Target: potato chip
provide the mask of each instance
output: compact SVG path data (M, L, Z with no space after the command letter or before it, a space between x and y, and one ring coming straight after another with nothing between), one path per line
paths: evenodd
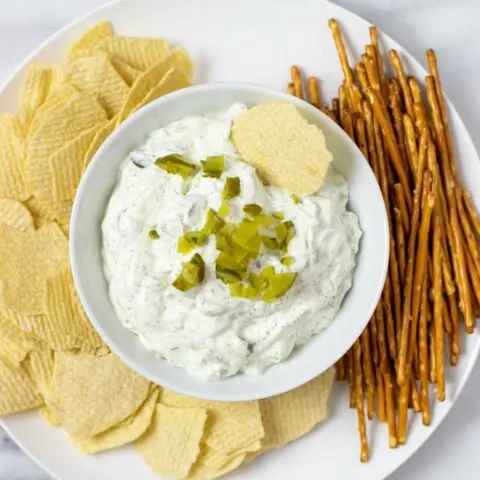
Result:
M25 174L27 183L39 202L49 200L51 196L52 183L50 177L50 171L48 167L48 158L58 150L86 130L107 120L105 112L92 94L83 92L73 96L66 105L47 116L42 125L38 129L29 142L25 167Z
M45 405L41 405L39 408L39 411L43 418L49 423L54 426L59 426L61 425L61 421L59 417L50 409Z
M0 305L26 315L34 315L43 314L47 312L46 297L46 278L54 275L63 269L68 265L68 243L64 235L56 224L52 223L47 224L35 231L22 232L0 222Z
M220 466L215 467L209 466L205 461L211 454L212 449L208 449L208 446L207 449L202 451L198 459L187 478L190 480L212 480L224 475L240 466L245 459L246 455L245 453L234 456L230 458L226 458L224 463Z
M48 396L50 392L51 382L53 374L54 364L54 354L53 350L44 348L29 352L27 358L23 365L29 376L35 385L38 393L44 398Z
M24 135L20 121L16 116L9 114L0 114L0 160L2 167L0 170L0 197L22 201L29 197L29 193L24 178L23 171L24 155L25 157Z
M8 199L0 198L0 221L12 228L19 231L26 232L34 229L33 217L25 206L21 203L17 201Z
M72 437L72 441L79 450L86 454L93 454L125 445L134 441L144 434L152 422L154 412L155 412L159 391L156 389L150 393L145 402L136 412L126 419L110 429L93 437L80 438Z
M25 128L28 130L31 121L38 108L43 104L47 97L49 92L52 72L50 68L45 68L44 66L33 64L28 67L20 88L19 95L18 115L23 121Z
M91 93L96 96L99 102L105 110L109 118L115 116L122 106L129 92L129 87L105 55L97 55L95 56L80 58L65 65L64 69L67 82L82 92L86 92Z
M262 451L282 446L308 433L313 427L327 418L328 414L328 402L335 372L335 368L331 368L324 373L306 384L284 394L260 400L260 406L265 434L262 444Z
M113 66L118 73L123 79L128 86L132 86L132 85L136 79L142 72L119 59L112 55L107 58L109 58Z
M74 60L81 57L92 55L95 48L100 42L106 38L111 37L113 33L110 22L105 20L98 23L82 35L77 41L70 45L67 54L67 58L70 60Z
M96 135L104 126L100 124L82 133L76 138L54 153L48 160L51 175L53 183L52 188L52 197L54 202L63 202L69 200L73 200L81 177L85 155Z
M39 341L33 336L23 331L12 321L0 312L0 329L2 340L0 343L0 360L13 367L17 366L25 359L29 352L41 346L41 342Z
M170 52L174 60L174 65L182 69L186 75L186 76L191 82L194 72L194 63L186 50L181 47L176 47Z
M192 84L181 69L170 69L156 87L153 88L143 99L140 103L136 105L132 112L133 113L144 106L160 97L168 94L180 89L185 88Z
M134 82L126 100L120 111L117 122L119 125L131 112L147 95L151 90L157 86L171 69L181 69L182 57L180 53L175 54L172 52L161 61L152 65L150 68L140 74Z
M24 316L17 320L19 326L24 330L33 334L44 341L49 348L57 350L66 350L77 349L83 352L93 353L105 344L95 331L84 313L76 295L71 273L69 269L64 269L57 274L47 279L46 284L46 315Z
M35 112L28 131L29 138L31 138L36 132L40 126L46 119L50 115L56 111L64 108L70 99L80 92L70 84L64 83L54 88L52 85L50 94L40 108Z
M207 414L205 410L199 408L183 409L171 408L158 404L151 427L135 444L136 447L144 459L150 466L155 474L172 478L181 479L187 476L192 466L195 462L200 452L200 442L204 431Z
M292 104L270 103L255 106L239 116L233 123L231 137L244 161L253 166L261 178L268 184L289 190L296 194L313 194L319 189L323 182L332 159L332 154L327 148L324 134L318 127L307 122Z
M50 394L47 399L47 406L57 412L65 428L71 435L85 437L93 436L103 432L123 421L139 408L146 398L149 392L150 382L139 375L128 367L115 355L111 354L100 357L82 354L71 355L63 353L57 353Z
M260 409L258 401L244 402L216 402L185 396L164 388L159 401L166 406L182 408L206 408L209 416L204 441L208 446L225 455L229 456L233 453L239 453L243 449L248 449L253 444L264 437L265 433L263 427Z
M142 71L146 70L152 65L162 60L169 54L168 43L165 39L158 39L140 38L124 36L113 36L103 40L98 44L98 48L109 55L117 58L135 68Z
M37 394L33 383L21 365L13 368L0 360L0 415L6 415L31 409L41 405L42 399Z
M82 176L96 152L100 147L106 139L113 131L115 128L117 120L117 117L114 117L108 122L104 124L98 131L84 156L82 170Z

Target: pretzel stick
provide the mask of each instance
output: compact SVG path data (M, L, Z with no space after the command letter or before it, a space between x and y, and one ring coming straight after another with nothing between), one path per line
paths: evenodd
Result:
M442 250L442 262L441 264L443 280L444 284L444 288L447 295L452 295L456 291L453 279L450 272L449 267L447 264L447 261L449 265L450 261L448 257L447 259L448 253L446 253L446 246ZM440 234L444 237L444 231Z
M470 194L464 189L462 192L462 197L463 203L469 219L473 227L476 232L477 236L480 236L480 219L476 211L471 198Z
M338 98L334 98L332 101L332 110L334 113L337 119L337 121L338 123L340 118L339 105L339 100Z
M371 85L369 83L365 66L363 63L360 62L356 64L355 69L360 85L364 91L366 89Z
M394 122L394 127L396 135L397 141L404 166L405 170L409 173L410 169L407 154L405 135L406 134L403 123L402 118L402 112L400 103L394 91L390 87L391 84L389 84L389 104L391 112Z
M437 360L436 369L436 384L437 382L436 396L439 401L445 400L445 383L443 357L443 326L442 313L443 309L442 294L442 277L440 265L441 259L441 237L440 224L437 216L434 223L433 246L434 280L434 302L433 309L435 340L435 355Z
M369 160L369 152L367 144L365 127L365 123L362 117L357 117L355 124L356 142L361 151L366 159Z
M394 390L395 387L392 381L391 375L388 370L383 374L385 389L385 400L387 416L388 427L389 433L389 448L396 448L398 444L397 433L397 429L395 413Z
M344 119L344 113L348 110L349 110L347 94L346 86L343 84L341 85L340 85L338 90L339 108L339 115L340 123L343 127Z
M379 356L377 340L378 335L378 331L376 321L376 316L375 312L374 312L369 322L368 326L370 330L371 347L373 363L374 363L374 369L379 366Z
M367 416L369 420L373 419L375 408L375 388L374 390L375 381L373 373L373 367L370 346L370 338L368 326L362 333L361 337L361 344L363 363L363 369L366 387L367 409Z
M464 249L467 257L469 268L468 267L469 273L473 270L477 277L480 273L480 261L478 241L471 229L468 219L462 202L460 198L457 202L458 211L458 215L463 232L463 235L466 241L467 242L462 242L469 247Z
M402 218L403 227L406 233L408 233L410 229L410 220L408 216L406 202L404 193L403 188L400 183L399 185L398 183L394 185L394 194L396 203L400 211Z
M298 98L303 99L304 97L302 83L302 77L299 68L296 66L292 66L291 69L291 75L292 83L294 84L295 92L295 96Z
M399 267L399 272L402 286L404 286L406 266L406 253L405 234L401 211L396 207L395 206L394 210L396 237L397 252ZM401 325L397 325L397 337L401 330ZM398 342L398 336L397 339Z
M395 135L393 129L387 110L381 98L376 91L370 88L366 90L366 94L371 104L375 116L383 132L384 137L394 168L405 191L406 202L408 209L408 213L410 213L412 209L412 199L410 193L409 181L398 146L396 143Z
M454 295L450 295L446 297L449 310L449 315L451 320L452 326L452 352L458 355L461 351L460 347L459 328L459 319L460 315L458 303Z
M442 309L443 323L443 327L445 331L448 335L452 333L452 324L449 313L448 308L447 301L443 295L442 296L442 302L443 306ZM442 282L443 280L443 273L442 275Z
M341 124L342 127L354 142L355 141L354 134L354 129L353 120L351 115L349 111L348 110L343 112L343 116L344 120L343 119L343 124Z
M369 452L368 449L368 442L366 434L366 423L364 409L363 384L361 361L362 354L359 340L353 346L353 359L355 379L355 400L358 422L358 428L360 436L361 449L360 458L361 462L364 463L368 461Z
M346 377L345 376L345 370L344 357L343 357L338 360L336 365L337 369L336 370L337 376L337 380L340 381L344 381Z
M398 398L398 443L402 445L406 440L407 429L408 411L408 400L410 396L410 392L411 382L407 380L400 388L400 392Z
M321 109L321 103L319 90L318 85L318 80L316 77L310 76L307 81L308 89L309 93L310 103L317 108Z
M477 306L480 305L480 276L475 268L470 268L469 271L470 282L471 282L472 301L475 300ZM467 262L470 264L474 263L475 261L472 250L469 248L465 249Z
M386 422L386 418L385 395L384 384L383 380L382 375L379 369L375 369L376 385L378 409L378 417L380 422L382 423Z
M421 204L423 181L424 171L427 159L427 146L426 133L423 132L420 142L419 165L417 177L418 181L414 193L414 205L410 230L408 239L407 252L407 263L405 279L405 287L403 311L403 324L399 351L397 380L399 385L405 384L408 344L410 325L412 317L412 304L413 282L416 253L416 246L420 214L422 206Z
M421 400L420 395L417 384L413 376L411 376L411 395L412 407L415 413L417 413L421 412Z
M349 386L350 397L349 404L350 408L355 408L356 403L355 402L355 377L354 370L353 351L353 347L346 353L347 363L347 371Z
M346 52L345 46L343 41L341 31L338 24L336 20L332 18L328 23L331 30L332 34L339 58L344 77L348 85L354 83L354 79L353 74L351 70Z
M377 66L375 58L367 54L361 54L361 60L363 64L364 64L370 86L378 91L382 96L382 92L380 90L380 81L378 73Z
M414 124L411 117L407 114L403 114L403 126L405 131L406 145L406 150L408 154L409 164L413 174L415 175L418 165L418 154L416 136Z
M292 94L290 95L296 96L296 94L295 87L293 83L289 83L287 87L287 93Z
M434 330L434 326L431 326L434 322L430 322L430 326L428 335L429 342L428 340L429 362L429 379L431 383L436 383L436 366L435 345Z
M386 80L383 62L383 58L380 52L380 49L378 37L378 32L375 26L371 26L369 29L370 38L371 42L375 49L375 55L374 57L377 63L377 69L379 76L382 94L385 100L387 97Z
M413 110L414 114L413 117L418 135L420 135L425 128L430 134L430 126L428 118L427 112L423 98L421 92L420 87L415 77L408 77L408 83L412 96L414 104L413 105Z
M401 60L397 51L393 49L394 50L390 50L389 55L390 60L398 78L402 91L405 108L407 112L412 118L414 117L413 106L413 102L412 97L403 66Z
M444 174L444 183L449 211L445 217L451 219L451 231L447 231L453 251L453 260L456 282L459 289L460 303L460 308L463 314L465 322L465 329L467 333L472 333L474 324L471 302L471 296L468 281L467 267L462 243L455 194L455 182L450 167L448 153L438 100L436 95L434 79L431 75L426 77L427 94L432 114L433 122L442 165L442 170Z
M422 294L422 301L420 317L419 340L420 379L421 383L421 396L422 420L424 425L429 425L431 421L430 414L430 410L428 376L428 348L427 341L428 328L427 321L429 304L428 306L427 283L427 279L425 279L423 283Z

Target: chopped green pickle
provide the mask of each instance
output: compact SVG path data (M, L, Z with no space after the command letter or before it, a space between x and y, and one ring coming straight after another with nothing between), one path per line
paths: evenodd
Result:
M296 279L297 273L275 273L274 275L268 278L268 286L262 291L261 295L261 299L266 303L270 303L282 297L291 287Z
M281 264L288 267L292 266L295 261L294 257L290 256L286 256L281 259Z
M149 234L150 239L155 240L159 239L160 237L160 236L156 230L151 230L150 229Z
M203 176L205 177L220 178L225 168L224 156L211 156L206 158L206 160L202 161L201 160L201 164L203 172Z
M277 220L271 215L265 214L261 214L256 216L253 220L256 224L262 226L267 227L277 222Z
M253 218L259 215L263 212L263 210L261 206L256 204L246 204L243 208L244 213L246 213L249 217Z
M277 234L277 239L280 245L280 249L285 252L287 251L289 243L295 235L295 227L292 221L285 221L275 227L275 230Z
M227 202L225 201L223 201L220 206L218 212L218 213L221 218L225 218L229 215L231 210Z
M242 281L243 277L239 272L231 269L220 267L217 263L216 268L216 278L220 279L221 280L226 284L230 284Z
M203 228L202 227L202 232L207 235L218 233L217 232L221 229L225 223L223 219L212 209L208 209L206 222Z
M240 181L239 177L227 177L225 183L222 195L222 198L226 200L232 199L236 197L240 194L241 190Z
M181 155L179 154L171 154L164 157L159 158L154 162L156 166L166 171L171 174L179 175L185 180L191 176L195 172L197 168L194 164L190 162Z
M301 202L301 198L296 195L297 194L293 194L292 193L291 198L295 205L296 204L297 204Z
M271 237L267 235L262 235L261 238L262 242L267 249L272 250L280 250L280 245L276 237Z
M229 286L230 293L232 297L243 298L253 300L258 296L258 292L252 285L248 284L244 284L240 282L235 283L231 283Z
M139 163L134 160L132 160L132 162L136 167L141 169L145 168L145 165L143 165Z
M284 213L280 211L276 212L274 212L273 211L272 216L278 220L283 220L284 218Z
M182 264L182 270L178 276L173 283L173 286L179 290L184 292L189 290L199 285L203 282L205 275L205 264L201 256L197 252L189 261Z

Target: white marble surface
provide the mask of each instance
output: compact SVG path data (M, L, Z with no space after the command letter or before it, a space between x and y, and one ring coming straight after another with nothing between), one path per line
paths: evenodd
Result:
M425 64L422 54L427 46L434 46L441 60L442 73L447 92L469 129L478 150L480 149L480 129L478 125L478 117L480 110L480 89L477 84L480 73L480 33L477 26L480 15L480 0L334 0L339 4L354 11L375 24L394 38ZM480 403L477 398L480 387L480 366L477 365L465 390L450 414L431 439L417 453L410 461L391 476L389 480L439 480L455 478L462 480L472 480L480 478L478 458L480 423ZM75 2L62 0L0 0L0 82L4 81L13 68L37 45L65 24L79 15L101 4L105 0L79 0ZM17 448L0 428L0 480L49 480L48 476Z

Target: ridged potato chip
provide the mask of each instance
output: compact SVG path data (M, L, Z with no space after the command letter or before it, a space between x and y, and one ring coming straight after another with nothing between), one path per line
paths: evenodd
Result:
M18 113L24 124L27 131L34 115L37 110L45 101L49 93L52 72L50 68L34 64L28 67L19 92Z
M82 176L85 171L92 158L108 136L112 133L115 128L117 120L117 117L113 117L110 121L106 123L98 130L85 155L83 160L82 169Z
M132 86L127 98L120 111L117 122L119 124L133 111L136 106L140 104L150 91L154 89L165 77L171 69L180 69L183 71L182 63L186 63L182 54L183 49L177 49L169 54L161 61L152 65L150 68L140 74L136 79ZM186 72L184 77L187 77Z
M50 156L48 161L52 183L52 196L53 202L62 202L74 199L75 195L82 173L85 155L97 134L105 125L99 124L84 132Z
M22 201L30 196L24 177L23 170L23 166L25 158L24 130L18 117L10 114L0 114L0 160L2 168L0 170L0 197Z
M328 415L328 402L336 369L330 368L326 372L304 385L284 394L260 400L260 406L265 434L262 444L262 451L280 447L303 436L310 431L319 423L325 420Z
M157 86L150 90L140 103L136 105L132 112L133 113L144 106L162 96L173 92L180 89L185 88L191 85L190 81L187 77L183 70L174 68L169 70L158 84Z
M42 399L36 392L35 386L22 366L18 366L13 368L0 360L0 415L6 415L34 408L42 404Z
M47 348L42 348L30 352L26 360L23 365L28 374L35 385L38 393L44 398L49 395L54 366L54 351Z
M267 183L277 187L286 189L298 195L311 194L317 192L324 180L332 159L332 153L327 149L324 133L316 126L308 123L292 104L270 103L258 105L241 114L234 122L232 126L231 137L244 161L253 166L261 178Z
M118 73L123 79L130 88L138 76L143 72L133 67L121 60L110 54L109 58L113 66Z
M29 141L25 166L25 173L27 184L39 202L51 200L52 185L48 163L49 157L62 147L74 139L83 132L106 121L107 117L104 110L92 94L83 92L73 96L63 108L56 110L47 117Z
M135 412L145 400L149 393L150 382L139 375L124 364L114 355L96 356L81 354L72 355L64 353L57 353L51 387L51 391L47 398L47 406L57 413L66 430L72 435L83 437L93 436L101 433L120 423Z
M31 335L22 330L4 314L0 311L0 331L2 336L2 340L0 343L0 360L12 367L18 366L27 356L31 351L41 347L41 342Z
M136 440L144 434L151 424L156 407L159 391L156 389L151 392L142 406L133 414L129 417L110 429L95 436L82 438L72 437L72 441L79 450L86 454L93 454L128 444Z
M26 232L30 231L34 229L34 223L32 215L26 207L22 203L15 200L0 198L0 221L12 228L19 231Z
M95 95L99 102L105 110L109 118L115 116L122 106L129 92L129 87L121 76L114 67L107 56L101 55L80 58L68 63L64 67L66 81L77 89L82 92L87 92Z
M67 54L67 58L70 60L92 55L95 49L100 42L106 38L111 37L113 33L110 22L105 20L98 23L83 34L77 41L70 45Z
M205 410L200 408L183 409L171 408L158 404L151 427L134 445L156 474L182 480L188 475L200 452L200 444L204 431L207 414Z
M99 43L97 48L137 69L142 71L146 70L152 65L162 60L167 56L169 52L168 44L167 40L155 38L142 38L123 36L112 36L103 40Z
M23 232L12 228L0 221L0 305L26 315L36 315L45 314L47 310L46 297L47 290L46 285L46 278L54 275L68 265L68 243L64 235L56 224L47 224L35 231Z
M197 461L193 467L190 473L186 478L190 480L212 480L222 476L239 467L244 461L246 457L245 453L234 456L230 458L225 457L223 463L219 466L213 467L211 461L209 467L208 460L211 455L216 455L207 447L206 449L202 448L202 451Z

